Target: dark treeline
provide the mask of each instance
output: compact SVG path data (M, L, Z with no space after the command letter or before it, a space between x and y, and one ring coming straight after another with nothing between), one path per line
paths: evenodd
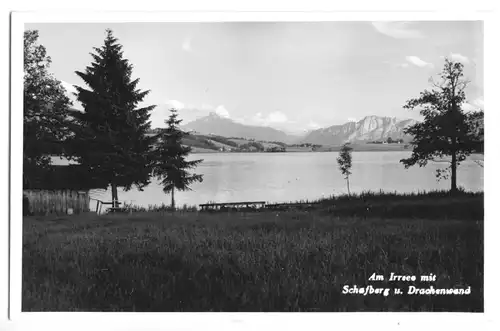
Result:
M400 144L404 143L404 140L402 139L394 139L390 137L389 137L385 140L378 140L370 141L367 143L374 144L381 144L385 143L390 144Z
M83 71L74 71L84 83L84 87L75 85L77 101L82 105L83 110L75 110L61 83L50 74L51 59L47 54L45 47L38 43L38 31L30 30L24 32L24 120L23 185L25 189L33 188L48 189L62 188L71 189L111 188L113 203L118 201L118 187L129 190L133 187L142 190L149 184L153 175L162 181L165 193L172 193L172 206L174 189L187 190L191 182L201 180L201 176L188 174L187 170L196 166L199 161L184 161L191 149L180 144L187 134L178 129L180 121L175 120L175 111L166 122L168 128L151 136L150 116L155 105L139 106L150 92L137 89L139 79L132 77L132 64L123 57L122 46L114 36L111 30L106 30L103 46L93 48L92 61ZM56 167L51 164L50 155L63 156L77 164L72 166Z

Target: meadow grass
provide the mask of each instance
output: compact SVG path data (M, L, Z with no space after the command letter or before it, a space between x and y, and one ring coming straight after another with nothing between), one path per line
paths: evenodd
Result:
M455 212L449 209L457 200L463 208L482 208L481 195L464 195L460 197L436 196L426 201L445 208L428 208L432 219L409 217L400 218L397 213L386 213L389 217L369 216L343 216L326 204L316 210L308 211L209 214L189 211L164 214L149 212L120 215L97 216L92 214L60 217L24 217L23 268L23 311L331 311L483 311L483 218L468 217L454 218ZM401 288L405 294L409 285L426 288L431 285L435 288L471 287L471 295L400 295L355 295L341 293L345 285L363 287L369 284L375 287ZM390 272L402 275L417 275L416 282L388 282ZM432 273L438 276L435 282L420 282L419 277ZM385 280L375 282L367 280L373 272L385 276Z

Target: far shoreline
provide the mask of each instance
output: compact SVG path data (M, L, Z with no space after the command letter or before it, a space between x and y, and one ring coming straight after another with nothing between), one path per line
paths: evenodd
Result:
M250 154L256 153L263 154L273 154L277 153L281 154L288 153L314 153L337 152L343 147L340 145L335 146L325 146L315 149L308 147L291 147L290 150L273 152L259 151L237 151L233 152L225 150L223 151L218 150L201 148L197 147L191 147L192 149L191 153L195 154L206 153L212 153L231 154L236 153L243 154L241 153ZM353 148L353 152L398 152L405 151L410 152L413 150L410 148L404 148L404 146L397 145L393 146L387 146L375 144L360 145L352 144L350 148Z
M226 155L235 154L258 154L260 155L264 154L268 155L269 154L304 154L309 153L311 154L315 153L319 154L324 153L333 153L338 152L338 150L316 151L296 151L274 152L240 152L242 151L234 152L209 150L207 151L193 151L189 154L197 154L195 155L204 154L222 154ZM402 150L358 150L354 149L353 152L367 152L371 153L384 152L406 152L410 153L413 151L404 149ZM477 157L484 157L484 153L471 153L469 157L465 160L481 160Z

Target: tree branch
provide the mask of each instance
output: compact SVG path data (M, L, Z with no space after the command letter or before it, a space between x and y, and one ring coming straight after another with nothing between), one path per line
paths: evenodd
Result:
M481 167L484 168L484 160L474 160L474 164L475 163Z

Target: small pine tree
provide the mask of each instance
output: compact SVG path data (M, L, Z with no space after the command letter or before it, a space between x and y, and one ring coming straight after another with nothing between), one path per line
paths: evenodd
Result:
M191 190L190 185L195 182L203 182L203 175L191 174L186 170L194 168L203 161L202 159L191 161L186 161L186 158L192 150L191 147L182 145L182 138L190 134L180 130L179 125L182 121L177 119L177 113L176 109L170 109L171 114L168 120L164 122L169 126L164 129L156 136L159 140L159 145L155 153L155 162L153 168L153 175L161 181L164 193L171 193L171 210L175 211L175 200L174 195L175 189L182 191Z
M337 159L337 162L339 166L339 168L347 183L348 194L350 197L349 176L351 175L351 171L350 170L352 166L352 157L351 153L353 149L346 144L344 144L341 149L339 156Z
M156 106L137 107L150 92L136 89L139 79L132 80L131 76L133 67L123 56L122 47L109 29L102 48L94 48L96 53L91 54L94 60L83 72L75 72L78 76L84 80L89 89L76 86L78 101L83 105L84 111L73 111L75 136L72 142L72 149L73 157L98 180L104 181L111 186L113 207L118 200L117 188L122 187L128 191L134 184L140 191L149 184L151 169L151 150L153 146L154 138L146 135L150 130L150 113Z

